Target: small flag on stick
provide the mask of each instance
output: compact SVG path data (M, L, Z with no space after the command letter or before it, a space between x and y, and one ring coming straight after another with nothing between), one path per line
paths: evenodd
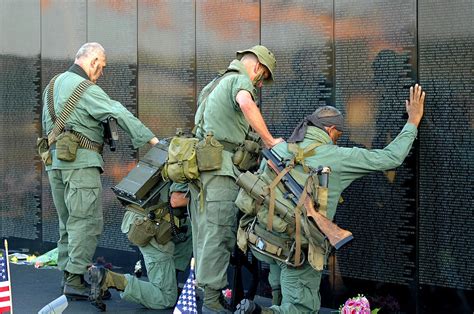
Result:
M194 258L191 258L190 273L186 282L180 295L177 303L174 309L173 314L198 314L197 308L196 295L194 279L195 279L194 272Z
M11 295L10 272L9 264L8 259L8 245L7 240L4 240L5 250L3 256L0 256L0 313L11 312L9 313L13 314Z

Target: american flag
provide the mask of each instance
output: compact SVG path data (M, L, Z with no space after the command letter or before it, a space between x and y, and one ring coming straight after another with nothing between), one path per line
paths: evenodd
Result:
M2 256L1 258L0 256L0 313L8 312L11 311L11 305L12 307L11 298L10 284L8 276L8 268L6 259Z
M180 295L177 303L174 309L173 314L189 314L193 313L197 314L198 313L197 309L196 294L194 280L194 257L191 261L190 273L186 282Z

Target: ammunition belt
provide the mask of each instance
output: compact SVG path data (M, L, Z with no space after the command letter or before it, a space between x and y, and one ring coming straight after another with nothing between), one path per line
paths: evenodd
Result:
M100 154L102 154L103 150L103 145L95 142L89 139L80 133L76 131L72 130L73 131L69 131L76 136L79 140L79 147L82 148L91 150ZM50 148L54 150L55 148L55 142L53 142L50 147ZM48 135L49 139L50 135Z
M97 143L89 139L80 133L75 131L70 131L76 136L77 136L80 142L79 143L79 147L91 150L96 152L100 154L102 154L103 149L103 145Z

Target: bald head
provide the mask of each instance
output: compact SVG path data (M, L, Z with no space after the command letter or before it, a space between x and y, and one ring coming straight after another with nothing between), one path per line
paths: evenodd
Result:
M91 81L95 83L98 79L103 74L103 70L106 66L106 58L105 49L100 44L95 42L91 42L83 45L78 51L75 58L75 63L83 68L86 73Z

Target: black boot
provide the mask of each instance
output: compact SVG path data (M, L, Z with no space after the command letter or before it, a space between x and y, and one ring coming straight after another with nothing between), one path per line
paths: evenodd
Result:
M86 286L82 275L76 274L68 273L64 286L63 290L63 294L68 298L72 300L88 300L90 291L90 289Z
M234 314L269 314L274 313L271 309L262 307L253 301L249 299L243 299L237 306L235 311Z

